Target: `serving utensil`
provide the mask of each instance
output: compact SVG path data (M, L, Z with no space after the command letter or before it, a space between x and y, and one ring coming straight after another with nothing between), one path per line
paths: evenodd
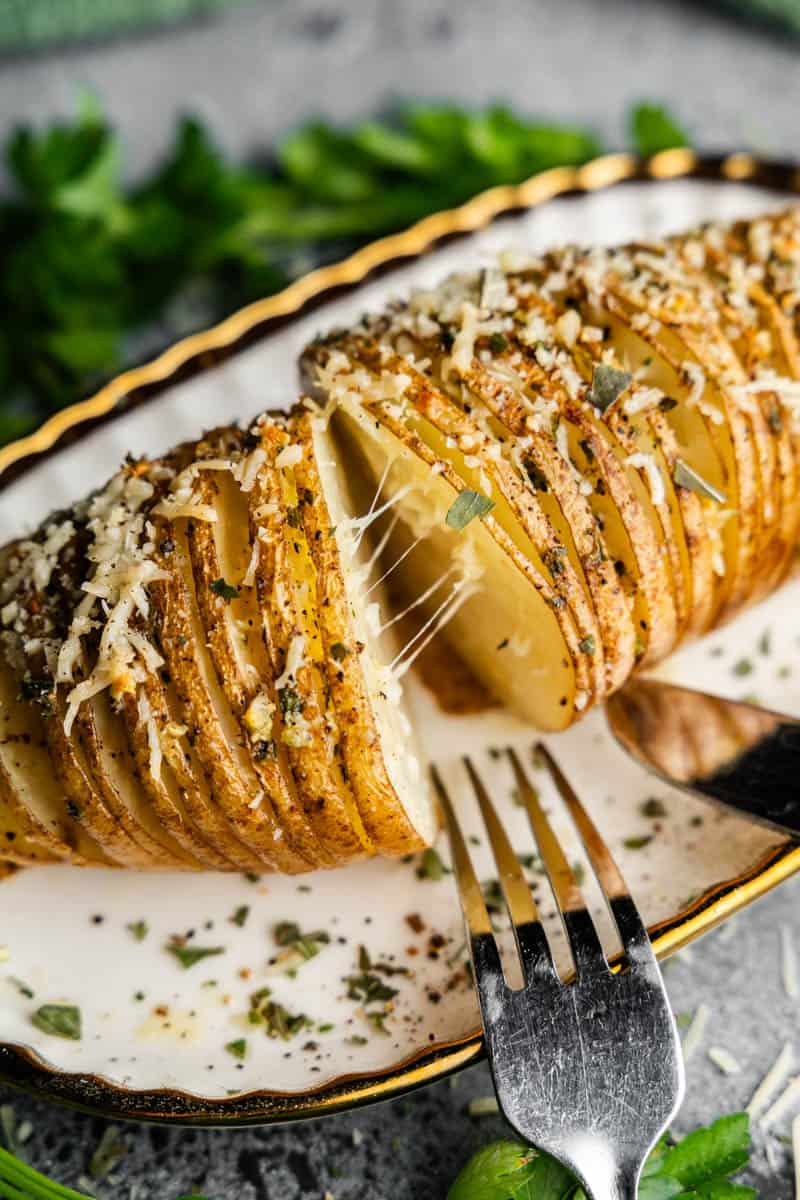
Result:
M486 905L452 803L435 767L433 779L445 816L476 983L489 1060L501 1111L519 1135L573 1171L592 1200L635 1200L644 1160L677 1111L684 1089L683 1062L675 1023L645 926L606 845L554 759L544 747L538 748L574 821L617 928L625 957L619 974L610 967L574 874L515 751L507 751L521 802L525 807L569 944L575 970L573 979L565 983L557 972L532 893L488 793L469 758L465 760L493 852L522 967L523 987L514 990L507 983Z
M607 702L605 711L611 731L621 746L640 764L666 782L736 810L744 816L800 838L800 720L747 703L728 700L687 688L647 678L631 682Z

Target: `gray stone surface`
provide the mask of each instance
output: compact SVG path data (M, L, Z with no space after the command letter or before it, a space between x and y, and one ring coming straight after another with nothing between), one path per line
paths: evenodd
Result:
M589 122L613 145L622 142L624 109L639 97L667 100L705 148L749 145L766 153L796 155L800 76L796 44L745 28L698 4L649 0L448 0L367 0L347 6L335 0L271 0L192 28L105 45L0 62L0 133L19 120L42 119L70 110L78 83L93 86L124 135L132 171L138 174L164 150L177 113L191 109L204 115L232 155L251 153L299 120L315 112L346 121L375 110L399 96L453 98L474 103L504 98L530 112ZM453 1173L475 1147L503 1131L499 1119L470 1120L465 1111L470 1098L490 1092L487 1069L481 1066L402 1101L301 1126L249 1131L190 1131L131 1128L124 1133L130 1147L115 1180L98 1187L98 1195L129 1200L171 1200L195 1185L215 1200L320 1200L328 1189L337 1200L402 1200L443 1197ZM692 1012L704 1001L714 1013L707 1041L730 1050L742 1065L741 1073L724 1077L701 1050L690 1065L688 1095L679 1124L685 1129L743 1105L782 1044L796 1034L797 1004L785 995L780 976L779 928L793 925L799 887L790 883L735 920L732 933L716 932L666 969L675 1010ZM103 1129L102 1123L0 1090L0 1101L13 1103L18 1119L34 1124L26 1150L32 1163L72 1184L78 1181ZM760 1137L752 1178L767 1199L793 1194L784 1143Z

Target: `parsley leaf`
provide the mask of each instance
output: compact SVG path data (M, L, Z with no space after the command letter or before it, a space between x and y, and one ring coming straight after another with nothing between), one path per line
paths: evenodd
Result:
M407 226L429 213L459 205L484 188L521 181L550 167L583 163L604 149L588 129L529 120L501 105L473 111L446 105L421 104L402 107L384 121L368 120L347 130L314 121L284 138L265 168L226 162L207 130L195 117L182 119L163 162L136 187L126 187L120 140L94 98L82 97L73 120L17 129L5 145L10 187L0 204L0 443L21 436L53 412L89 393L128 360L142 330L152 339L154 322L169 313L169 340L204 326L252 299L271 294L289 282L291 264L307 255L340 256L364 242ZM683 142L683 136L663 109L641 104L632 118L637 148L644 153ZM188 294L203 296L204 311L174 303Z
M31 1023L38 1029L48 1035L71 1040L80 1040L82 1035L81 1009L76 1006L64 1004L46 1004L39 1007L31 1016Z
M669 113L661 106L649 103L640 103L631 111L630 122L631 136L636 151L640 156L646 157L667 149L687 146L689 142L686 134Z
M746 1165L750 1155L749 1120L746 1112L718 1119L708 1127L696 1130L674 1145L660 1142L645 1165L639 1191L640 1200L672 1200L679 1197L696 1200L756 1200L754 1189L730 1182L729 1177ZM504 1140L491 1143L476 1152L462 1169L447 1194L447 1200L585 1200L585 1194L570 1173L551 1157L519 1142Z
M224 578L218 578L210 583L210 590L227 602L234 598L238 598L240 593L238 587L228 584Z
M208 957L220 955L226 952L224 947L202 947L172 942L165 947L180 963L184 969L189 969L197 963Z

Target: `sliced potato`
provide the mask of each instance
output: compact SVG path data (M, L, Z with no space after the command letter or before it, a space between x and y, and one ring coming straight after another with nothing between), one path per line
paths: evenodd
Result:
M378 605L371 611L388 616L386 592L373 582L369 572L370 538L353 536L353 520L359 513L357 489L348 488L347 480L358 476L345 445L336 442L325 422L302 413L296 417L292 428L304 455L293 469L302 502L302 518L316 578L315 587L322 657L339 724L343 762L363 825L375 850L384 854L406 854L430 843L436 833L436 816L403 698L388 666L399 648L390 631L378 636L368 617L368 606Z
M442 634L494 693L543 729L565 728L588 703L588 689L578 682L586 677L586 659L564 601L545 574L535 567L490 513L469 522L461 532L446 523L457 497L470 491L450 464L379 402L352 395L345 376L334 421L337 430L359 449L374 481L379 481L390 463L382 492L401 516L388 552L394 560L421 538L422 551L406 554L400 581L407 604L417 604L425 594L431 597L426 610L429 619L439 588L453 579L464 584L464 595L445 590L447 620L442 623ZM491 605L480 599L491 594Z

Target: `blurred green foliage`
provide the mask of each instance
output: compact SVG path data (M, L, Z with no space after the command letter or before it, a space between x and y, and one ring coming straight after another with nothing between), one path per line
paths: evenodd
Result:
M588 129L528 121L502 106L475 112L448 105L409 104L388 121L369 120L345 132L315 121L286 136L264 168L228 163L197 119L182 119L167 159L144 181L133 188L123 186L121 142L93 98L84 96L74 120L40 129L18 128L4 149L12 186L0 208L0 444L23 434L56 410L86 394L137 354L134 335L173 311L171 336L184 333L201 318L174 314L182 297L203 296L203 322L217 318L250 300L276 291L310 261L340 256L358 244L409 225L430 212L457 205L490 185L519 182L549 167L585 162L603 149ZM684 135L664 110L647 103L630 114L633 147L646 154L685 141Z

